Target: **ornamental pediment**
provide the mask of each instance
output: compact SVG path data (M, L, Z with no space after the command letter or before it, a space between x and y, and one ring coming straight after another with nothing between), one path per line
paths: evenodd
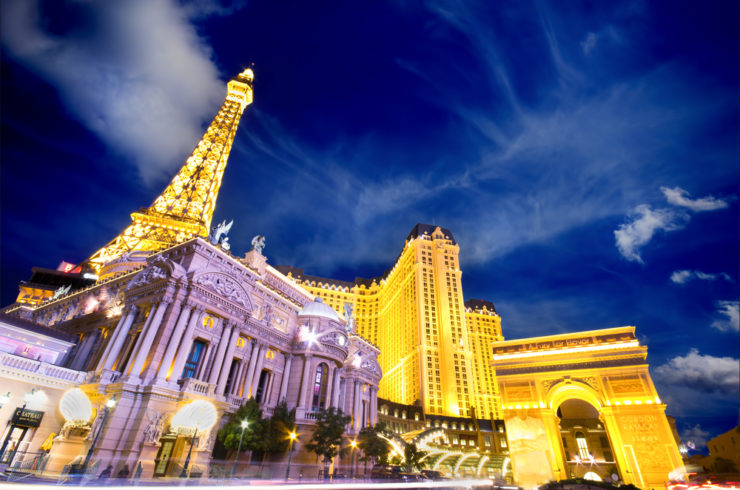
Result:
M244 288L234 279L229 276L221 273L211 272L200 275L194 278L194 283L212 291L218 296L228 301L242 306L250 311L253 309L252 301Z

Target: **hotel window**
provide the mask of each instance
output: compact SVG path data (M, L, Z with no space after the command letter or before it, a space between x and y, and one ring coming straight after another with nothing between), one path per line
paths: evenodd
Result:
M195 340L192 346L189 354L186 360L182 375L182 379L194 377L204 352L206 343L201 340Z
M312 408L313 411L317 411L325 404L327 391L328 367L325 363L322 363L317 366L313 393Z
M582 432L576 432L576 440L580 457L583 459L588 459L590 455L585 437Z

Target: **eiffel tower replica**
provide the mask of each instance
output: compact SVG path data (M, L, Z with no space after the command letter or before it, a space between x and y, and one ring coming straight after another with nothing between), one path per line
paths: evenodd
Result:
M97 275L108 264L136 252L146 255L168 248L197 236L207 237L210 232L212 218L227 161L240 119L245 109L253 100L253 71L248 68L228 82L226 97L223 104L186 162L160 195L155 198L152 205L131 214L132 223L105 246L77 266L63 262L57 270L34 268L31 279L19 285L18 303L37 304L51 297L57 288L66 284L74 284L76 290L79 282L90 275L84 273L91 270Z

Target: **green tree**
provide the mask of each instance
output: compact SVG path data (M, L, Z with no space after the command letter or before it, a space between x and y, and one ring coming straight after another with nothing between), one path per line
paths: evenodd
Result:
M257 402L251 397L246 403L230 416L226 425L217 432L217 441L228 451L233 452L237 451L242 435L242 430L241 422L246 419L249 423L248 427L244 430L241 446L242 451L264 451L264 442L268 421L262 418L262 412Z
M405 466L408 471L418 470L422 468L424 464L420 461L425 457L427 451L419 450L415 443L408 443L404 449Z
M332 459L343 449L341 445L345 427L350 422L351 417L344 414L341 410L334 407L326 409L322 409L316 412L316 426L310 441L305 445L306 449L323 458L324 468L324 475L328 475L328 467Z
M284 453L288 451L290 442L288 434L295 429L295 408L288 409L287 403L284 399L276 405L272 415L268 421L265 436L265 452L271 454Z
M366 468L369 460L374 464L385 464L390 451L390 447L387 441L380 436L386 430L386 426L384 422L378 422L374 427L369 426L362 429L358 436L358 446L362 451L363 455L358 459L365 463Z

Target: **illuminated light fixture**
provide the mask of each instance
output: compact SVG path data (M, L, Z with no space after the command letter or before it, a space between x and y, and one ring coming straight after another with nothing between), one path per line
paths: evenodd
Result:
M485 463L485 462L489 460L489 457L487 456L483 456L480 460L477 470L476 475L479 476L481 472L482 468Z
M632 403L632 401L630 400L625 400L622 402L626 405L631 405Z
M527 357L531 357L547 355L553 355L554 352L559 351L570 354L571 353L597 351L621 349L624 349L632 347L639 347L639 341L635 340L616 344L609 344L589 346L557 349L551 349L547 351L526 352L505 354L493 354L493 360L497 360L518 359Z
M502 477L505 477L506 475L507 467L510 461L510 458L508 457L507 456L504 460L502 467Z
M29 404L32 409L36 408L40 408L48 399L46 395L43 390L32 389L31 391L24 396L24 408Z
M581 463L581 459L580 455L575 455L574 459L577 464L580 464Z
M182 433L189 433L197 430L199 432L210 429L215 423L217 419L217 412L214 406L210 402L203 400L196 400L183 407L176 413L171 422L171 427Z
M649 404L653 404L653 401L651 400L646 400L646 402L644 403Z
M469 459L467 458L478 456L476 453L468 453L470 454L463 455L458 461L454 469L454 474L458 474L458 470L464 460Z
M361 366L362 359L361 357L361 353L358 352L354 358L352 362L353 367L357 368L358 370Z
M5 394L0 396L0 408L2 408L2 406L10 401L10 392L8 392Z
M61 413L67 422L73 425L86 425L92 417L92 405L87 395L80 388L73 388L64 393L59 403L59 408Z
M99 278L97 274L89 273L84 273L83 276L84 279L98 280Z
M639 405L639 404L643 403L639 400L635 400L635 401L634 403Z

